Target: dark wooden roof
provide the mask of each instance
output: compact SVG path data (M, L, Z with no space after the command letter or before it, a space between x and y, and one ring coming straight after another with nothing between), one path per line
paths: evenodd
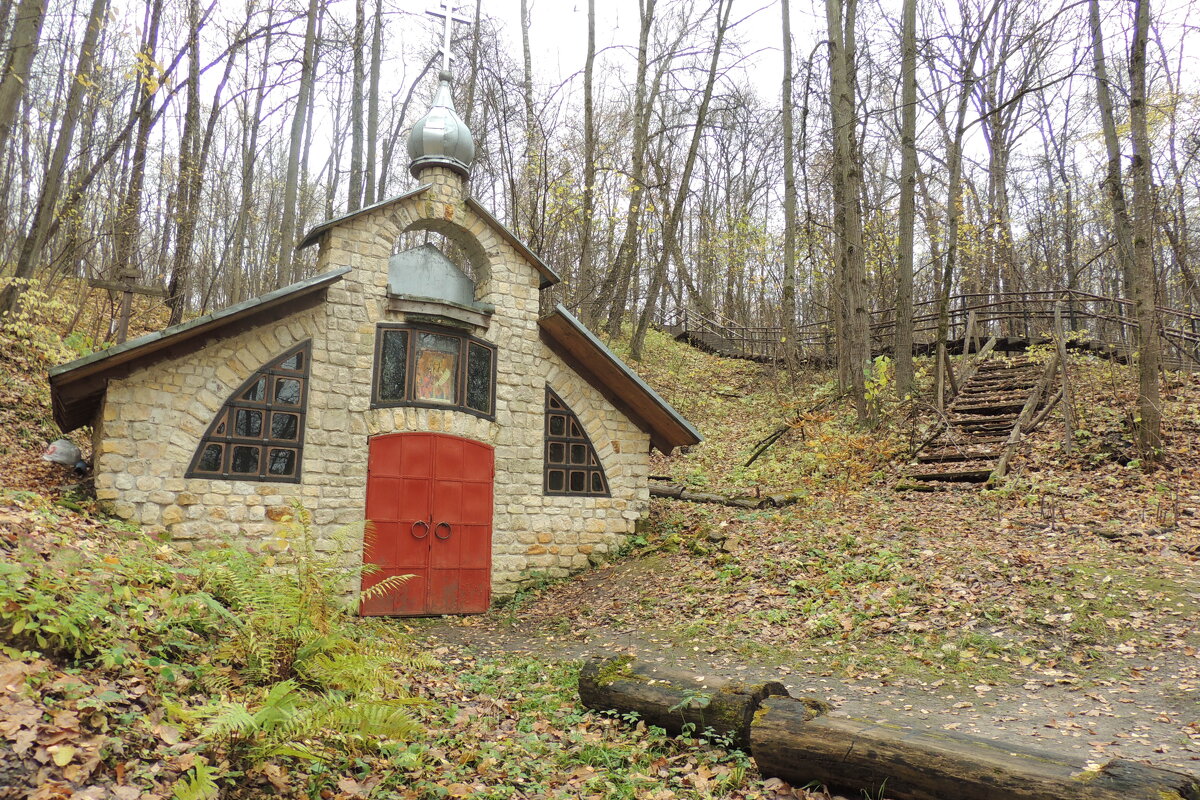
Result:
M228 337L264 321L273 321L313 306L322 301L327 288L350 271L345 267L271 292L181 324L148 334L49 370L53 411L56 422L64 433L92 422L101 405L109 381L166 358L174 358L197 350L214 339Z
M669 455L674 447L695 445L703 438L697 430L560 304L553 313L539 321L543 341L582 377L648 434L654 447Z

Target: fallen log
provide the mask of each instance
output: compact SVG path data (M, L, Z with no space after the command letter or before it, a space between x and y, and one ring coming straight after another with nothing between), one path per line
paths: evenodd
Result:
M630 657L597 657L587 660L581 670L579 680L579 694L584 705L590 709L623 713L634 712L649 725L658 726L673 734L681 733L685 725L692 725L697 734L710 729L718 735L727 737L733 746L745 749L749 746L750 721L766 697L788 695L782 683L740 684L717 678L636 662Z
M692 491L679 484L652 482L649 487L651 496L700 503L711 503L753 510L790 505L799 502L806 496L800 493L765 495L758 497L724 495L717 493Z
M1191 776L1117 759L1098 769L1089 769L1085 762L1025 746L1000 743L966 735L942 731L918 731L851 718L813 715L813 708L790 697L773 697L765 699L751 726L751 751L761 773L801 787L811 783L900 800L1200 800L1200 787Z

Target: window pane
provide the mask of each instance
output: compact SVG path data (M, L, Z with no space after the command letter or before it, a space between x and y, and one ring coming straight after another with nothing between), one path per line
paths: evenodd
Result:
M468 367L467 372L467 394L466 405L470 408L486 413L491 413L491 386L492 382L491 353L489 349L472 343L469 347Z
M235 424L235 435L250 438L261 436L262 430L262 423L263 411L240 409L236 411Z
M231 472L235 473L246 474L248 473L257 474L259 470L260 448L249 446L234 446L232 456Z
M291 440L297 438L298 424L298 416L294 414L278 413L272 414L271 438L276 439L286 439Z
M386 330L383 334L381 354L378 396L381 401L403 401L405 397L405 385L408 343L408 332L401 330Z
M586 473L581 471L572 471L570 474L570 490L573 492L584 492L586 488Z
M298 371L303 369L303 353L296 353L282 362L279 368Z
M197 471L212 472L219 472L221 467L221 460L223 448L218 444L210 444L205 447L197 466Z
M554 415L549 416L549 431L551 436L561 436L565 435L566 426L565 417Z
M587 463L587 449L586 445L580 444L573 444L571 447L571 464L584 465Z
M456 337L417 331L417 355L415 367L414 399L427 402L454 404L456 400L457 371L460 340Z
M583 434L581 428L573 417L570 422L570 438L583 438Z
M558 442L550 442L549 447L548 455L550 463L561 464L566 463L565 450L565 444Z
M597 494L604 494L605 491L603 479L601 473L597 472L593 472L591 475L591 492Z
M263 377L258 380L248 389L242 394L242 399L255 402L261 402L265 400L266 390L266 378Z
M300 401L300 381L296 379L286 378L280 378L276 380L275 389L275 401L279 403L290 405L299 405Z
M296 456L296 451L283 449L271 449L269 454L268 467L269 474L282 476L294 474L295 470Z
M551 491L563 491L565 486L564 479L565 473L561 471L550 471L548 475L548 489Z

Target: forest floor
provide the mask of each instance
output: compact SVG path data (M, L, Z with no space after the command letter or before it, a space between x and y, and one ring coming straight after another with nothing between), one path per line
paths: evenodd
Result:
M622 653L707 674L782 681L793 691L826 699L842 714L1040 745L1101 761L1118 755L1200 774L1200 375L1170 377L1166 384L1168 458L1153 471L1140 468L1128 439L1133 397L1128 369L1082 356L1074 363L1081 429L1070 458L1061 453L1061 417L1030 438L1009 481L993 490L973 486L937 493L898 493L892 489L905 444L921 436L897 408L883 409L892 423L860 439L837 418L842 411L808 412L834 390L820 374L793 386L761 366L706 356L657 341L645 362L652 382L706 434L707 441L683 456L659 462L657 470L677 481L704 487L808 494L801 505L760 512L655 499L651 522L628 558L564 581L548 582L484 616L425 622L417 626L437 647L516 652L565 661L596 653ZM758 441L789 417L794 430L750 468L742 466Z
M0 677L0 798L226 796L575 798L828 798L827 793L760 779L748 758L699 739L673 738L581 710L573 688L580 656L617 651L717 674L779 678L794 691L830 700L838 713L1035 743L1099 761L1117 754L1200 774L1200 470L1200 376L1173 376L1165 387L1168 458L1152 470L1141 468L1128 441L1134 391L1125 367L1077 358L1080 427L1075 454L1062 456L1055 419L1028 443L1004 487L914 495L892 491L908 443L921 440L925 425L880 382L873 387L879 424L866 430L852 421L828 375L783 376L757 364L714 358L652 334L640 372L706 436L704 444L653 464L654 473L707 489L798 493L797 506L757 512L655 500L648 525L612 563L565 580L537 582L486 615L456 619L373 621L338 617L336 632L369 656L377 644L408 654L387 674L400 686L385 702L424 701L412 710L421 732L376 744L343 730L304 739L321 757L263 757L273 732L251 726L231 731L213 716L238 704L262 716L288 672L264 681L249 654L232 652L261 636L273 647L309 647L256 627L253 604L239 605L203 582L204 556L174 551L155 533L107 518L75 487L66 469L38 460L41 447L58 436L49 414L45 367L71 357L72 349L39 328L34 346L0 333ZM744 465L755 444L786 422L789 432L750 467ZM255 636L231 640L217 612ZM247 567L277 596L263 563ZM194 600L208 591L217 601L199 609Z

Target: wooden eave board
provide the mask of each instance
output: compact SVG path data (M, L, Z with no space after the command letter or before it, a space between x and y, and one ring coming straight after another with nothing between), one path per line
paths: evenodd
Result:
M543 341L582 377L651 436L652 445L668 455L674 447L694 445L703 440L701 434L565 309L560 304L551 315L539 320Z
M108 380L126 375L135 370L163 359L181 356L199 349L213 339L226 337L258 324L268 313L273 321L320 303L325 289L350 271L348 266L242 302L230 307L166 329L140 337L49 370L54 418L61 430L67 432L91 422L106 391Z

